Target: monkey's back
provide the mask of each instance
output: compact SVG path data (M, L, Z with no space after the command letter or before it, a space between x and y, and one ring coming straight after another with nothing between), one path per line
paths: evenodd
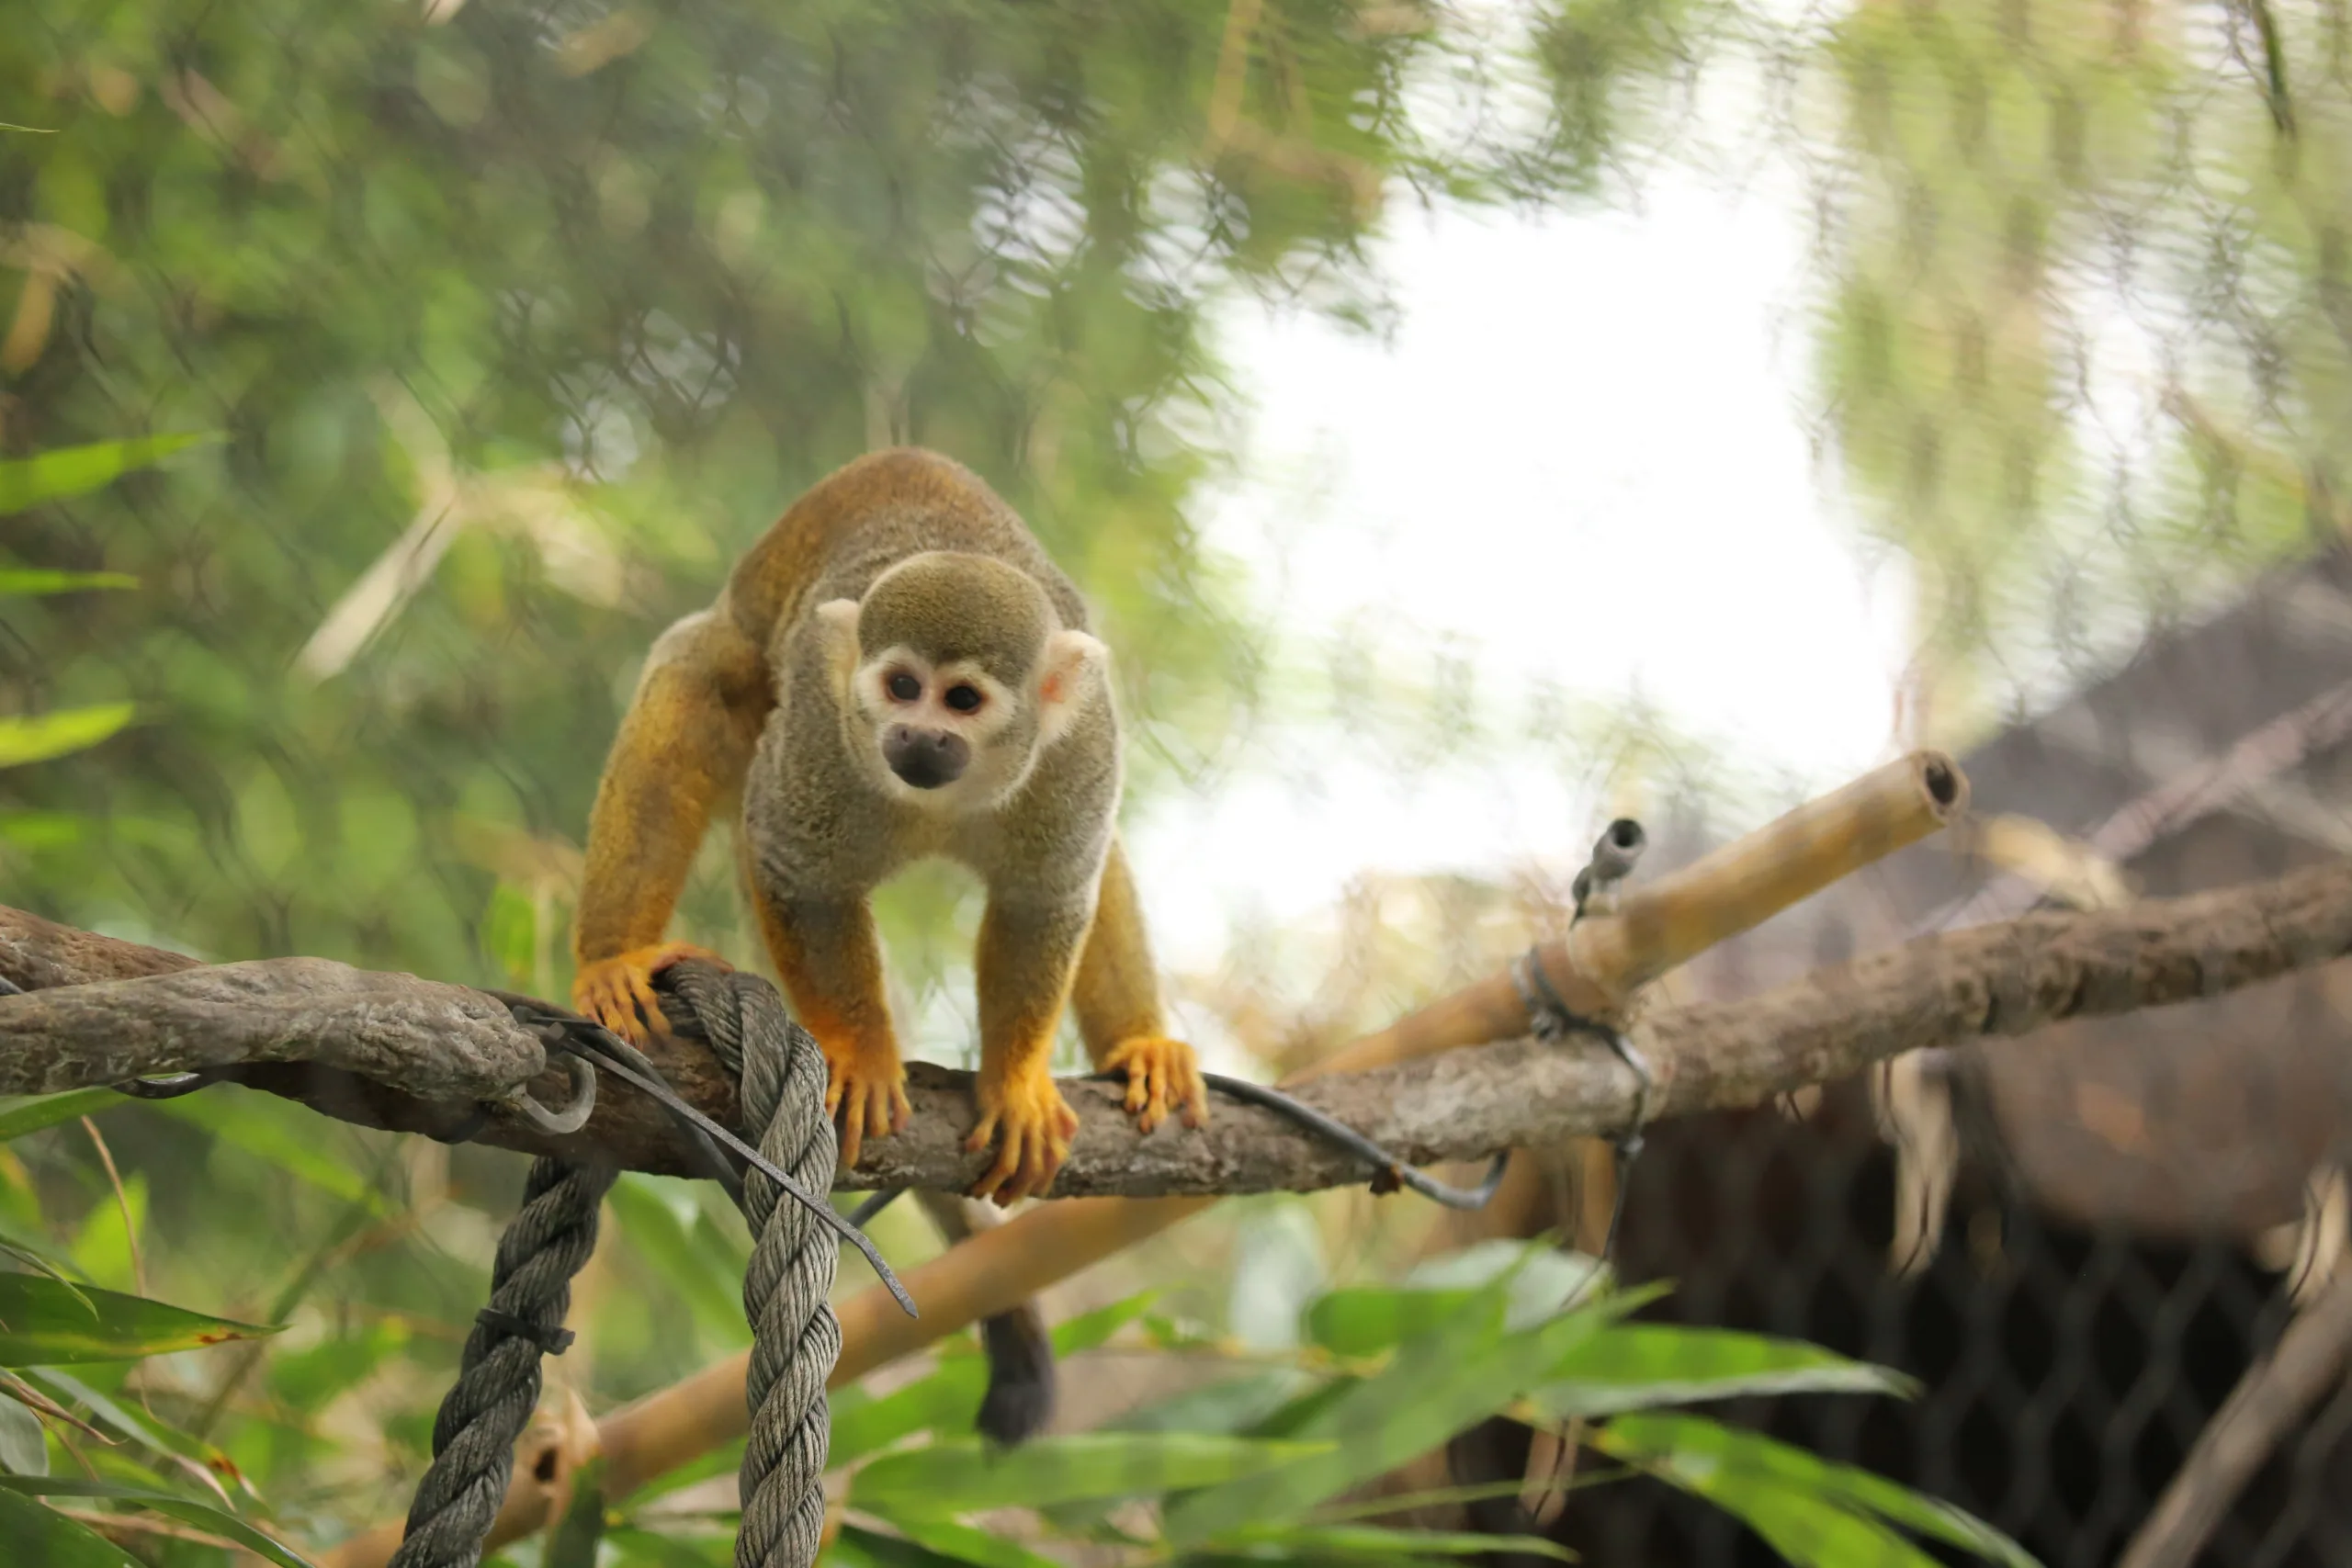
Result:
M777 657L817 604L837 598L858 599L883 571L910 555L929 550L950 550L989 556L1018 568L1040 582L1065 627L1087 629L1086 608L1074 585L1051 559L1017 513L975 473L949 457L922 448L898 447L865 455L836 469L800 496L739 565L729 582L728 595L738 622Z

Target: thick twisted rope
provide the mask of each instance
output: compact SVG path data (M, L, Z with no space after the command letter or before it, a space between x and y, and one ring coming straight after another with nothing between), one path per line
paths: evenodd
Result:
M831 1434L826 1384L841 1352L841 1329L829 1300L838 1260L838 1241L827 1227L757 1168L744 1174L745 1210L757 1241L747 1269L743 1300L754 1340L746 1381L752 1427L740 1474L742 1512L735 1555L738 1568L811 1568L820 1548L825 1508L822 1485ZM715 1054L740 1080L741 1116L746 1130L757 1130L759 1152L810 1191L829 1191L838 1162L838 1135L824 1105L828 1070L813 1038L789 1017L775 987L757 976L688 963L664 972L665 988L691 1008Z
M474 1568L512 1474L513 1451L541 1394L540 1355L560 1352L571 1337L562 1327L571 1280L594 1250L598 1211L617 1170L544 1158L533 1163L523 1208L499 1242L491 1298L466 1346L459 1376L435 1418L433 1462L420 1484L390 1568ZM754 1165L742 1176L742 1206L758 1238L744 1283L744 1307L755 1338L747 1383L752 1420L740 1482L743 1513L735 1552L739 1568L811 1568L821 1547L830 1419L826 1385L841 1348L841 1330L829 1301L839 1254L830 1227ZM739 1083L744 1124L758 1131L758 1153L812 1194L829 1191L838 1165L837 1135L823 1106L828 1073L816 1042L790 1018L775 988L755 976L690 964L666 971L661 982Z
M594 1250L601 1202L617 1169L541 1157L531 1165L523 1206L500 1240L494 1258L491 1300L464 1345L459 1376L439 1408L432 1435L433 1461L414 1496L401 1543L389 1568L473 1568L508 1487L515 1445L535 1411L542 1390L540 1358L570 1343L563 1326L573 1278Z

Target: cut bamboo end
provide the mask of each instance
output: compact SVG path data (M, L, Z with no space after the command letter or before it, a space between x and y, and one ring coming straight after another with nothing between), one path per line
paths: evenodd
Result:
M1563 1002L1575 1013L1599 1021L1616 1021L1636 987L1870 864L1922 840L1964 814L1970 792L1965 774L1948 753L1926 749L1878 768L1646 886L1624 891L1614 912L1578 920L1560 941L1537 945L1534 957ZM1526 1034L1532 1022L1512 977L1507 972L1478 981L1316 1064L1299 1077L1385 1066L1452 1049Z
M1968 796L1966 777L1948 753L1924 750L1891 762L1778 818L1650 886L1628 890L1611 917L1579 922L1564 940L1539 948L1540 961L1572 1008L1592 1006L1604 1017L1620 1010L1633 989L1863 868L1938 831L1965 811ZM1568 987L1580 981L1582 1003Z

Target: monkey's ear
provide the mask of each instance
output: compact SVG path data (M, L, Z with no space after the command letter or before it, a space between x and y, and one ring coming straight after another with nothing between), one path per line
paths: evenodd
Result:
M838 693L845 695L857 666L859 650L858 635L859 602L849 599L837 599L819 604L814 612L829 670Z
M1085 632L1070 629L1057 630L1046 641L1040 665L1037 692L1040 707L1042 739L1048 745L1061 738L1099 693L1107 675L1109 650L1102 642Z

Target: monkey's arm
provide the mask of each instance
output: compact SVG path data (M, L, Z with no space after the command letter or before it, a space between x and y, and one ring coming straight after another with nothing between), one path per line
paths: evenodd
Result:
M1065 1158L1079 1123L1050 1077L1050 1060L1056 1033L1091 921L1083 897L1028 896L1009 898L991 887L975 953L982 1055L975 1089L980 1116L966 1147L978 1151L999 1138L998 1158L970 1190L974 1197L994 1196L1001 1206L1046 1189Z
M840 1117L842 1169L856 1166L864 1139L903 1129L912 1113L904 1088L904 1073L889 1016L878 938L867 901L861 893L808 897L777 892L747 868L746 879L769 953L799 1021L818 1042L827 1059L829 1073L827 1111Z
M606 762L592 810L574 934L574 1007L628 1038L643 1042L639 1010L654 1027L666 1027L650 987L652 973L683 956L717 957L662 938L717 802L739 791L774 696L763 652L722 608L682 619L656 640Z
M1129 1074L1125 1108L1147 1134L1173 1108L1180 1108L1185 1125L1198 1128L1207 1117L1206 1090L1193 1048L1166 1035L1156 969L1140 906L1120 840L1113 838L1102 874L1095 916L1075 978L1073 1002L1081 1038L1096 1068Z
M1034 1296L981 1321L981 1337L989 1366L989 1383L975 1425L985 1437L1008 1446L1017 1445L1042 1431L1051 1419L1056 1395L1056 1369L1052 1338ZM945 1192L918 1190L915 1194L935 1227L953 1247L1003 1223L987 1208Z

